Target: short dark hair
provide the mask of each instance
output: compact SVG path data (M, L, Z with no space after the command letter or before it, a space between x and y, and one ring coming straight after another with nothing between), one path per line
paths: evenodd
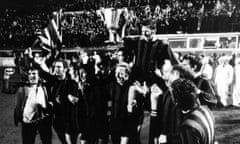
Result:
M130 51L132 50L130 50L125 47L121 47L116 51L118 52L122 52L123 58L124 56L124 61L127 62L131 62L133 60L133 56L134 57L132 52Z
M64 68L67 69L68 67L68 65L66 61L62 59L58 59L54 61L53 65L54 67L57 62L58 62L62 63Z
M172 69L172 71L178 71L180 74L180 78L188 79L189 80L193 80L194 78L194 74L183 66L178 64L176 65L174 65Z
M201 69L202 63L201 65L200 57L196 56L198 55L192 54L188 54L183 56L183 60L189 60L189 63L192 68L196 67L195 71L199 72L198 71Z
M196 86L192 81L185 79L179 79L177 80L176 80L172 83L173 95L175 101L180 108L184 110L190 110L200 105L199 103L198 96L196 92Z
M37 67L31 66L27 68L27 72L31 71L35 71L35 70L39 71L39 69Z

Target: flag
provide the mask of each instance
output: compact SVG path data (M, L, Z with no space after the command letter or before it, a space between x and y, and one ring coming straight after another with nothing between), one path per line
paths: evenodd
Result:
M53 15L49 22L49 23L41 32L38 37L39 41L40 39L42 49L47 50L45 51L52 52L54 50L59 50L61 49L62 39L61 24L62 10L57 11L59 12L53 12Z

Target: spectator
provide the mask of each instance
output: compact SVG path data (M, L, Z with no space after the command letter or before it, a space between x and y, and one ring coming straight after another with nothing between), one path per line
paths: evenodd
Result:
M211 65L210 64L210 58L206 56L204 57L203 57L201 61L202 65L200 72L201 74L202 72L202 76L203 75L209 80L211 80L213 76L213 69Z
M220 97L221 103L224 105L222 106L227 106L231 105L231 101L230 103L229 99L231 95L231 86L233 79L233 68L229 63L229 58L227 56L223 56L219 58L219 64L216 68L215 79L215 85L216 83L218 93Z
M233 96L232 94L233 100L233 105L239 107L240 105L240 93L239 89L240 85L239 83L240 81L239 77L240 78L238 74L240 71L240 61L239 57L237 58L236 58L235 62L234 71L234 75L233 90Z

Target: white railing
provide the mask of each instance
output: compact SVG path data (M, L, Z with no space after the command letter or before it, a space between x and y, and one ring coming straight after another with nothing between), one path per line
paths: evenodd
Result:
M240 37L240 33L199 33L195 34L167 34L153 35L153 39L158 39L163 40L169 44L171 48L175 51L183 52L192 51L192 52L197 51L204 51L202 52L209 51L219 51L224 52L235 51L239 52L240 50L239 46L240 46L239 42ZM127 36L130 37L141 37L136 35L135 35L133 36Z

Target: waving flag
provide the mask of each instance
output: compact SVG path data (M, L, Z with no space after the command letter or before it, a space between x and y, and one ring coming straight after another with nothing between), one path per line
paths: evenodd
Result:
M51 52L54 50L59 50L61 49L62 39L61 24L62 10L53 13L53 16L49 23L47 27L44 28L38 37L41 43L41 46L43 49L48 51Z

